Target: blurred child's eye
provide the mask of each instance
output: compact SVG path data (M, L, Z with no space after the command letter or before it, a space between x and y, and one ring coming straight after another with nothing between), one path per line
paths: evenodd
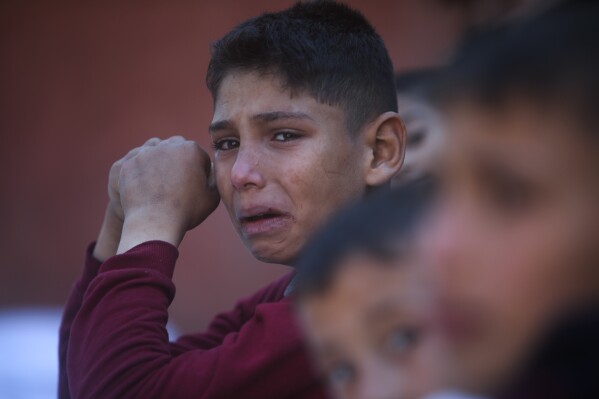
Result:
M411 349L417 342L420 336L420 331L414 328L399 327L390 331L384 339L384 349L390 353L399 355L404 353Z
M213 145L215 151L225 151L237 148L239 147L239 141L236 139L222 139L214 142Z
M354 367L350 364L345 362L341 362L332 366L329 370L327 374L328 379L335 385L343 385L348 383L352 381L355 377L356 371Z
M491 205L501 212L514 213L518 213L529 209L531 203L534 198L534 191L533 186L529 181L509 170L505 165L489 164L482 165L479 169L480 177L483 193L490 202Z
M288 131L283 131L276 133L274 136L274 141L285 142L294 140L299 138L301 136L300 135L294 132Z
M513 212L519 212L528 209L532 197L528 186L526 183L512 179L505 178L507 179L496 179L489 183L489 196L494 205L504 211Z

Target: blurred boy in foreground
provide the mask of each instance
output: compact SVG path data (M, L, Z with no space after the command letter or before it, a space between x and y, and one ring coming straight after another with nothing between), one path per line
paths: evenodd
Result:
M598 397L596 371L589 359L597 356L597 338L588 337L590 326L597 324L597 300L599 293L599 116L597 109L599 102L599 8L595 5L572 5L525 23L488 33L465 46L440 88L440 106L446 121L449 140L438 170L441 183L441 198L426 227L421 244L436 296L436 321L444 338L451 364L447 371L454 386L485 394L509 397L549 398ZM585 308L586 319L568 324L585 326L561 335L569 341L556 339L543 348L539 344L558 321L570 314L581 313ZM589 345L569 345L573 339Z
M312 239L300 261L297 289L300 321L307 333L317 365L336 398L419 398L440 386L438 371L442 370L440 351L428 320L430 300L420 277L413 243L417 221L430 201L432 182L410 182L395 191L382 193L341 213L319 234Z
M409 213L401 213L403 197L397 197L397 210L376 204L365 219L357 213L342 214L306 255L303 285L300 279L300 318L308 332L318 362L339 398L416 398L439 385L497 398L599 398L599 380L595 369L598 355L599 238L599 54L599 7L590 5L573 5L517 25L486 33L465 46L440 82L438 102L447 125L448 142L437 167L440 184L439 195L414 240L411 219L420 213L413 204ZM424 283L413 271L423 265ZM395 224L396 236L387 232Z

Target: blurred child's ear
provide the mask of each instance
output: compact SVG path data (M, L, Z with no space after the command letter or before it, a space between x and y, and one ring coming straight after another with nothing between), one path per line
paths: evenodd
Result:
M384 184L390 181L393 176L397 173L403 164L406 142L406 129L399 115L395 112L387 112L382 114L375 120L366 126L362 134L364 135L364 141L367 147L368 153L366 157L366 184L370 186L376 186Z

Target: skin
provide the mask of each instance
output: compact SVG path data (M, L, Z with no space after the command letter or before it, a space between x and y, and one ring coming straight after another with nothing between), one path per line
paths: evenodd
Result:
M152 138L143 145L132 150L123 158L113 164L110 171L108 188L109 202L94 251L94 256L102 261L118 253L122 253L143 242L154 240L161 240L176 245L180 243L186 231L198 225L215 209L219 202L219 197L214 185L210 183L210 159L206 152L196 143L178 135L165 140Z
M352 136L347 130L343 108L319 103L307 93L292 93L284 89L278 76L236 71L225 76L215 100L215 112L209 131L215 147L213 169L209 155L194 142L177 136L166 140L152 139L114 164L109 177L109 204L93 256L100 260L124 252L141 243L151 240L162 240L178 246L186 232L201 223L216 207L221 198L239 235L250 250L259 260L290 265L307 238L340 204L362 195L368 187L387 183L402 165L405 133L399 116L394 111L381 114Z
M392 186L398 186L404 183L418 178L431 172L439 157L444 145L444 135L441 121L435 110L421 100L407 95L398 95L398 103L399 113L406 127L407 134L405 160L400 171L393 179Z
M312 295L301 299L299 310L301 324L308 338L317 364L328 382L334 397L346 399L353 398L369 399L380 398L419 398L437 388L439 384L438 375L442 359L438 341L428 327L428 301L410 260L400 260L398 264L386 264L365 255L354 254L343 261L331 286L322 293Z
M548 105L538 106L523 98L513 96L501 108L485 109L466 100L458 101L446 111L450 139L439 170L442 186L440 202L431 216L422 239L422 254L436 295L437 321L451 354L452 366L448 371L455 386L485 394L492 393L514 374L547 326L562 313L589 300L596 300L599 286L597 238L599 234L599 187L597 183L597 144L573 122L563 107Z

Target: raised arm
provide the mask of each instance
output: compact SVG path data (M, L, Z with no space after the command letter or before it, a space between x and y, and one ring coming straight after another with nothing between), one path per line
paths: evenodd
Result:
M73 323L84 302L84 296L90 284L97 276L101 263L114 256L119 250L122 252L145 241L160 240L175 246L179 244L185 232L198 224L209 215L218 203L218 195L214 187L210 183L210 160L206 153L194 142L185 140L181 137L174 137L167 140L151 139L142 146L132 150L125 157L114 163L110 171L108 187L109 200L100 232L95 245L89 247L84 269L81 277L73 287L64 311L60 332L59 356L60 360L59 395L61 399L71 398L66 364L70 345Z

